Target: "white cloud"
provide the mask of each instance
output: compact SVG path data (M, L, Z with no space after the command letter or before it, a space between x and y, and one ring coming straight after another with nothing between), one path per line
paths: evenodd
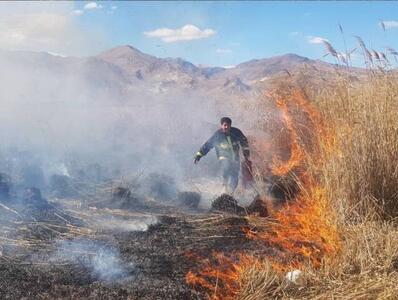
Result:
M308 43L313 44L321 44L326 41L326 42L330 42L326 39L321 37L307 36L307 39Z
M116 10L118 7L114 5L112 5L111 8L111 10Z
M70 2L57 3L53 2L25 2L21 5L15 2L0 2L0 49L11 50L40 51L45 51L55 53L61 53L67 55L86 55L90 53L97 52L98 43L103 37L100 31L96 29L80 28L76 21L76 14L74 4Z
M227 69L231 69L237 67L234 65L225 65L227 66L223 66L222 68Z
M88 3L84 6L85 11L86 10L100 9L104 7L100 4L95 3L97 2L90 2Z
M387 29L398 28L398 21L383 21L379 23L383 28L383 24L384 24L384 28Z
M228 49L218 48L217 50L216 48L216 53L222 54L226 54L234 52L230 49Z
M73 10L73 14L76 15L81 15L85 12L83 10L77 9L75 10Z
M160 28L153 31L145 32L143 33L149 37L159 38L163 41L167 43L175 42L180 41L189 41L191 40L207 38L216 34L216 32L212 29L206 29L202 30L195 26L190 24L188 24L178 29Z

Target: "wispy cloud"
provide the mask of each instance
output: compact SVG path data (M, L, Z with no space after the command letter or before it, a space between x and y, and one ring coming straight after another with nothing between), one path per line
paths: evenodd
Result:
M230 49L218 48L217 50L216 48L216 53L222 54L226 54L234 52Z
M75 10L73 10L73 14L76 15L81 15L85 12L83 10L77 9Z
M398 28L398 21L390 20L392 21L382 21L378 24L385 30L386 29Z
M149 37L158 38L167 43L175 42L180 41L187 41L206 38L210 37L216 34L216 31L212 29L206 29L200 30L202 29L190 24L188 24L178 29L161 28L148 32L144 32L145 35Z
M97 3L98 2L90 2L88 3L84 6L85 11L86 10L100 9L104 7L102 5Z
M326 40L326 42L330 42L326 39L321 37L307 36L307 39L308 43L313 44L323 44Z

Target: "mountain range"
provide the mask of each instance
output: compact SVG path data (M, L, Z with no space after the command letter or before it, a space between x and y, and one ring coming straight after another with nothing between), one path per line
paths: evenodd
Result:
M242 63L232 68L214 67L201 67L179 58L159 58L146 54L131 46L126 45L114 48L97 55L96 58L118 67L131 82L144 81L164 87L194 88L198 87L215 88L220 88L224 90L243 93L248 92L260 82L264 82L273 77L285 73L291 74L300 70L305 66L323 73L329 73L340 67L320 60L314 60L294 54L288 54L262 59L256 59Z
M296 74L305 68L310 69L314 77L325 76L342 67L319 60L314 60L294 54L288 54L262 59L256 59L242 63L232 68L214 67L200 67L180 58L159 58L146 54L131 46L127 45L113 48L98 55L84 58L56 56L45 52L0 51L0 62L3 67L0 76L3 83L8 81L15 76L15 79L26 81L36 86L43 85L34 81L40 81L40 77L49 78L54 81L58 79L64 84L72 81L92 87L99 92L107 94L109 91L120 96L136 92L156 95L181 91L200 91L206 94L218 94L244 96L250 97L259 87L263 87L270 79L283 74ZM45 76L36 76L32 78L31 74L40 74Z

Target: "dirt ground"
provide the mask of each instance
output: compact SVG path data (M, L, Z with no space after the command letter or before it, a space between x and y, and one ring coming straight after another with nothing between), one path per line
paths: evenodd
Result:
M190 255L205 257L216 251L231 253L242 249L259 251L259 247L254 241L247 239L242 229L248 225L244 215L239 208L239 215L233 212L205 211L186 209L173 203L167 204L137 199L126 193L92 203L87 203L79 199L62 200L62 205L56 201L42 202L40 207L11 203L5 203L0 206L1 231L0 236L0 299L50 299L73 298L100 299L206 299L205 294L194 290L185 283L185 276L187 272L198 267L198 262Z

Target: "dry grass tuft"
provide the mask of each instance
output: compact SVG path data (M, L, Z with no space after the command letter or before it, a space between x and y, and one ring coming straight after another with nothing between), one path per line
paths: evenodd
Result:
M267 261L263 261L260 265L253 265L249 266L244 270L243 275L241 281L241 285L240 292L237 298L240 300L271 299L276 298L281 295L282 291L287 285L284 281L272 268L271 264Z

